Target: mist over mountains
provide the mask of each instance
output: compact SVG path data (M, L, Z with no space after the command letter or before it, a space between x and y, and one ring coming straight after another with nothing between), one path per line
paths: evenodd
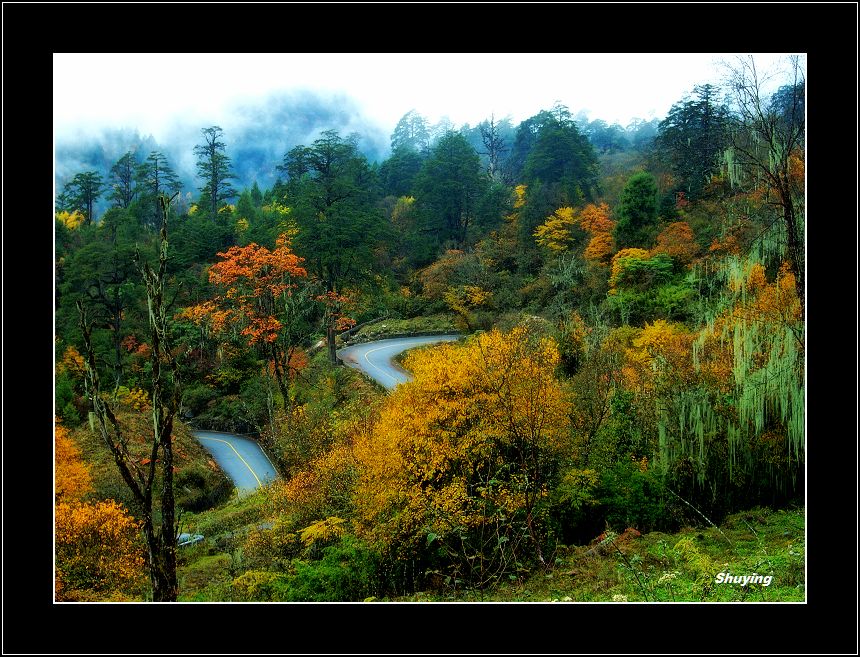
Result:
M233 174L237 175L233 185L239 190L257 183L263 189L272 186L278 176L276 166L281 165L285 152L298 145L309 145L325 130L334 129L344 136L354 133L359 135L359 148L370 161L381 161L390 151L390 132L366 118L355 101L344 95L325 95L314 92L275 93L262 99L236 104L228 115L217 123L223 129L227 155L231 158ZM196 197L202 184L196 173L195 145L202 143L201 130L215 124L210 117L180 117L164 131L164 136L159 140L148 134L142 134L135 128L99 128L55 135L55 182L58 193L75 174L90 170L98 170L106 182L112 165L128 151L133 151L140 163L155 149L163 153L181 181L183 195L189 192ZM98 205L108 207L103 196Z

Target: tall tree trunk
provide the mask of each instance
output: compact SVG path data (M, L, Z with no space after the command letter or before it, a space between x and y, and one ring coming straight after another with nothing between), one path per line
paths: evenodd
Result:
M176 569L176 547L175 506L173 471L172 429L173 424L172 416L164 424L161 440L162 452L162 483L161 514L162 518L160 566L158 570L161 574L158 590L160 597L154 599L161 601L176 601L178 593L178 585Z

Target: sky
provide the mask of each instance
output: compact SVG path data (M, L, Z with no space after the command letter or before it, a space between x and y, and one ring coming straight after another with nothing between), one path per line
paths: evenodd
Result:
M497 119L509 115L515 124L560 101L575 115L585 110L590 120L601 119L626 126L632 118L661 118L697 84L721 82L719 61L734 58L732 54L245 54L53 54L54 123L55 137L70 139L107 128L130 128L163 140L176 122L227 127L238 107L263 102L271 93L311 90L331 98L335 104L345 97L353 100L364 117L389 133L403 115L414 108L433 124L445 115L457 126L467 123L473 126L494 114ZM756 63L768 68L780 55L756 55Z

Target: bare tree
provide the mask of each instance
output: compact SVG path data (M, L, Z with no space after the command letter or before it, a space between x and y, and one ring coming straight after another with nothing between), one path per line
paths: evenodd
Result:
M100 382L91 338L92 326L80 301L78 307L86 354L86 379L100 434L111 452L122 476L134 497L147 546L146 559L154 601L175 601L177 597L175 506L173 484L173 421L179 405L180 396L178 362L170 344L167 322L167 304L164 297L167 255L167 225L170 200L160 197L162 216L158 267L156 271L147 263L141 262L139 251L135 256L135 261L144 279L147 290L151 342L153 439L148 466L144 470L129 452L127 438L111 407L101 396ZM153 507L153 490L156 479L156 463L161 462L161 491L160 528L156 528Z
M786 233L787 261L795 277L796 291L801 303L801 313L804 308L804 264L802 206L798 217L798 199L802 203L803 188L792 174L792 158L803 158L805 126L804 105L805 81L798 56L789 57L789 83L767 98L761 88L770 81L757 70L754 57L750 56L740 57L732 64L727 64L728 84L733 101L737 124L732 131L731 146L738 165L749 172L756 172L762 177L773 196L772 203L780 208L783 226Z

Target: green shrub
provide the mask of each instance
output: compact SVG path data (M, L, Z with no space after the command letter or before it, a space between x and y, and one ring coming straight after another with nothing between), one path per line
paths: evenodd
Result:
M621 461L611 468L603 472L595 496L604 510L605 522L613 529L620 532L630 526L642 532L657 531L674 531L684 522L685 514L673 497L665 488L660 471L648 467L646 462Z
M323 549L323 558L319 561L313 562L293 561L295 573L289 579L289 589L287 597L288 601L359 601L379 593L378 576L380 568L380 556L360 541L350 536L345 536L336 544Z
M183 408L196 416L204 412L211 402L218 397L217 392L210 386L203 384L197 385L190 385L184 389L182 399Z
M189 511L198 512L208 509L228 499L233 491L233 484L226 476L214 473L198 465L179 471L176 475L174 481L177 506Z

